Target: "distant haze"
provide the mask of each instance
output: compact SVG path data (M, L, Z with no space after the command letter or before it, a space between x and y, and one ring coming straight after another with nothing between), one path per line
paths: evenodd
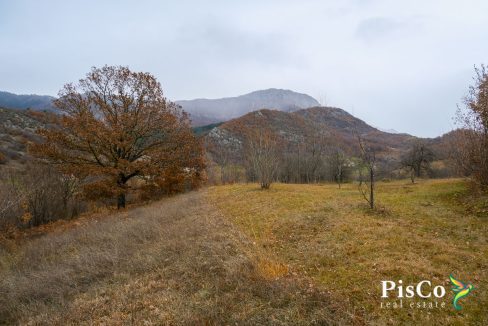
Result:
M0 107L10 108L17 109L25 109L29 108L31 109L45 111L43 110L49 111L53 110L53 103L52 103L55 98L50 96L28 95L20 95L4 92L0 90Z
M254 92L236 97L231 97L219 99L201 99L177 101L178 104L182 106L184 110L190 113L194 125L202 125L224 121L241 116L249 112L265 108L286 111L294 111L299 109L312 107L320 105L318 101L306 94L302 94L287 90L273 89L254 91Z
M0 90L21 94L35 94L55 96L64 83L79 80L92 66L125 65L134 70L152 72L160 81L170 100L233 97L260 89L288 89L311 95L323 105L340 107L372 125L420 136L437 136L453 128L452 118L472 79L474 64L487 63L488 53L488 1L414 0L410 1L366 0L329 1L325 0L211 1L80 1L40 1L30 0L0 1Z

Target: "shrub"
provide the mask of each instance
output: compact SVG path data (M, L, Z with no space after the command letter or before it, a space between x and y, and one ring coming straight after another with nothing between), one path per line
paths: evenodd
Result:
M17 226L23 213L21 206L21 200L19 194L15 192L12 186L6 179L3 171L2 170L4 178L0 182L0 229L2 232L13 227Z
M8 161L7 157L2 153L0 151L0 164L6 164Z
M52 167L45 165L30 162L26 165L24 170L11 170L4 173L3 181L1 180L0 202L3 208L0 212L1 223L3 227L14 225L18 227L27 227L36 226L60 219L69 219L79 214L83 209L83 204L78 199L78 180L72 177L61 174Z

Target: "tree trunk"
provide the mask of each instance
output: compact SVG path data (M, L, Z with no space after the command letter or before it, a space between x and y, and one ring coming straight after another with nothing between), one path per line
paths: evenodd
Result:
M300 148L298 145L298 170L297 183L301 183L301 174L300 157Z
M338 171L337 178L339 189L341 189L342 177L342 170L341 166L339 166Z
M421 174L421 170L422 166L421 168L421 163L419 164L418 165L415 172L416 172L417 179L418 178L420 178Z
M126 206L126 182L129 180L122 174L120 174L117 183L120 192L119 193L117 197L117 209L125 208Z
M117 209L122 209L126 207L126 196L125 192L123 192L119 194L117 198Z
M373 168L370 168L370 208L373 209L374 209L374 172Z

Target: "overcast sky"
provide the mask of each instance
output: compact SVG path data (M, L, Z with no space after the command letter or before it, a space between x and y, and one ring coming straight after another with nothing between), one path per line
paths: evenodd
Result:
M160 80L168 98L172 100L234 96L265 88L284 88L306 93L331 106L341 107L375 126L423 136L437 136L454 128L452 117L472 78L474 64L488 63L488 1L411 0L407 1L366 0L316 1L257 0L237 1L44 1L0 0L0 90L23 94L30 93L55 95L65 82L79 80L92 66L113 65L128 65L131 69L151 72Z

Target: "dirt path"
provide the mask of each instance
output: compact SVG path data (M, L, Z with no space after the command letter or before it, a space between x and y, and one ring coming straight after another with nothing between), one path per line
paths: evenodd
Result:
M267 324L337 324L346 322L348 317L339 315L326 295L309 286L308 282L286 275L274 278L266 271L273 266L269 258L255 251L253 244L222 217L217 209L205 202L202 192L194 192L117 214L65 231L52 233L30 241L13 253L3 252L0 258L0 321L12 323L63 324L69 323L82 324Z

